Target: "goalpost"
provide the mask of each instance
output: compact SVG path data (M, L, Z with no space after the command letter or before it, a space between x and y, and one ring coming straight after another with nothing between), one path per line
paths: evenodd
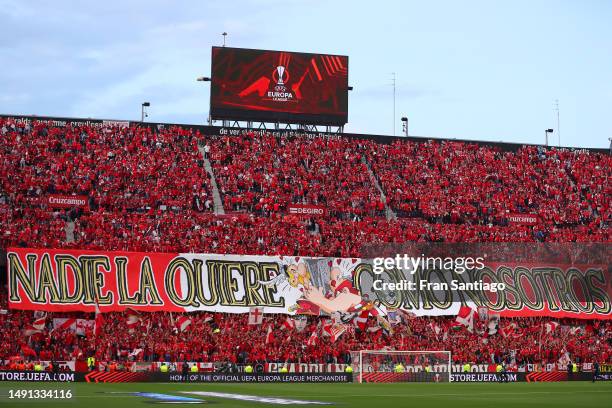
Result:
M359 383L366 382L450 382L451 364L451 351L408 351L386 350L360 350L351 352L351 362L353 373L358 375Z

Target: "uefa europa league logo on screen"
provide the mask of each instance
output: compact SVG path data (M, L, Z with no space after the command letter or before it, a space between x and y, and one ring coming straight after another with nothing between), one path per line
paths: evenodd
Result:
M280 65L279 66L278 65L273 73L273 77L276 82L278 86L283 86L285 85L285 81L287 81L289 76L288 72L284 66Z
M272 71L272 78L276 85L274 85L274 91L268 92L268 97L275 101L280 101L285 102L293 98L293 94L287 91L286 84L289 79L289 75L288 71L284 65L279 65Z

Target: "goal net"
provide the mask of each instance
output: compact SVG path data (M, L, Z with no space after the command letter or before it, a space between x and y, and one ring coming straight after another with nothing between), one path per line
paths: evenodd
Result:
M451 369L451 351L406 351L384 350L361 350L351 352L351 364L355 378L360 382L449 382Z

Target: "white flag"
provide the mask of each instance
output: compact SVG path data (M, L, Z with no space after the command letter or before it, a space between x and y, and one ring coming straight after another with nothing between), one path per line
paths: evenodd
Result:
M60 329L67 329L72 331L76 331L76 319L74 318L53 318L53 331Z
M180 315L176 320L176 321L175 325L179 332L184 332L187 328L192 322L191 319L183 315Z
M258 325L262 324L263 320L263 307L251 307L249 312L248 323L250 325Z

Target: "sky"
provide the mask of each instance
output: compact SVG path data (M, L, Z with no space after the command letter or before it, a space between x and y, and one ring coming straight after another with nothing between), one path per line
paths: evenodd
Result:
M149 120L159 122L205 124L209 107L209 83L195 82L196 76L209 76L211 47L223 44L222 32L227 32L227 46L349 55L349 70L349 120L346 133L401 134L400 116L408 116L410 136L532 143L544 143L544 128L554 128L551 144L580 147L610 147L612 124L612 0L453 1L364 1L296 0L184 1L140 0L70 1L0 0L0 113L139 120L142 101L150 101ZM396 75L396 106L394 122L392 72ZM559 128L554 101L559 100Z

